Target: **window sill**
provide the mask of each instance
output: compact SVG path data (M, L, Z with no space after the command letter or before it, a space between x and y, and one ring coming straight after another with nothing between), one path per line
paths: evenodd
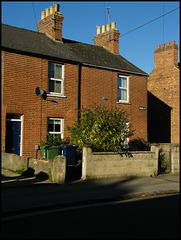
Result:
M129 102L122 102L120 101L115 103L120 104L124 104L131 105L131 103Z
M63 98L67 98L67 96L61 95L51 94L47 94L48 97L56 97Z

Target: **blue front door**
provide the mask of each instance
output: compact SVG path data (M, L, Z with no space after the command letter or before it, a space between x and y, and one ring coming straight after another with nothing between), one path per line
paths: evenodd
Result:
M6 152L10 153L14 153L15 154L20 155L20 151L21 135L21 121L7 121L6 124Z

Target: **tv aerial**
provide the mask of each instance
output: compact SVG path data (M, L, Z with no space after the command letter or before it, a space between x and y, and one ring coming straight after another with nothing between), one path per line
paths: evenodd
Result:
M105 8L108 13L108 24L110 24L110 10L109 12L110 8L111 7L107 7Z
M110 27L110 7L107 7L105 8L108 14L108 23ZM110 40L110 30L109 32L109 42Z

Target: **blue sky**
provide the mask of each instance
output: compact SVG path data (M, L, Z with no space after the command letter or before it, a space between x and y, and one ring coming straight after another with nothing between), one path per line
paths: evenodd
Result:
M111 1L107 2L103 1L54 1L54 3L60 4L60 12L64 15L63 26L63 38L74 40L90 44L94 44L93 39L96 34L96 25L102 26L108 23L108 14L104 7L110 7L110 22L116 22L116 28L120 31L119 48L119 53L128 60L144 71L150 74L154 67L154 50L158 47L156 46L174 40L179 47L179 53L180 51L180 8L142 27L123 36L121 35L169 12L174 9L180 7L179 1L139 1ZM53 5L53 1L1 1L1 22L10 25L35 31L38 31L36 25L41 18L41 12Z

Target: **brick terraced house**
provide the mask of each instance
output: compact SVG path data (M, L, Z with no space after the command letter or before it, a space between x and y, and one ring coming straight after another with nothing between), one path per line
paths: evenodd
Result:
M38 32L33 31L2 24L2 39L1 68L2 72L1 91L2 109L1 120L1 151L15 153L22 156L29 157L35 157L36 153L35 149L35 145L40 145L41 141L46 139L47 133L54 134L60 134L63 139L71 136L66 127L75 123L79 118L78 110L95 104L102 105L110 109L116 107L120 109L126 110L129 115L129 121L135 131L134 138L140 137L147 140L147 79L148 75L143 71L128 61L119 54L119 32L116 28L115 22L105 26L97 27L97 34L94 38L94 45L87 44L62 38L62 22L64 17L59 11L59 5L55 3L54 7L47 8L46 11L41 13L41 19L38 23ZM40 151L38 157L40 157Z
M169 41L166 46L163 43L161 47L159 44L154 52L154 69L151 73L148 79L148 141L151 142L176 143L180 143L180 65L178 62L178 46L173 40L170 45Z

